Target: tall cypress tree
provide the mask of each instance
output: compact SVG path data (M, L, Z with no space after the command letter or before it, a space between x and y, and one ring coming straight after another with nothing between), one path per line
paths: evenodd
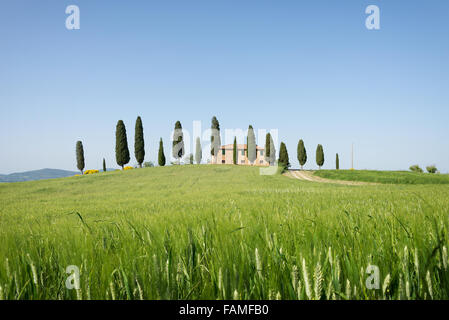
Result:
M290 167L289 158L287 150L285 143L281 142L280 146L278 164L279 162L279 166L285 167L283 168L286 169Z
M199 137L197 137L196 141L196 145L195 160L197 164L200 164L202 159L202 149L201 142Z
M303 139L299 140L297 148L297 157L301 167L301 169L302 171L303 167L307 161L307 153L304 144Z
M166 162L166 160L164 152L163 143L162 138L160 138L159 146L158 157L158 162L159 166L165 166Z
M116 161L118 165L122 167L122 169L124 169L124 165L128 163L130 160L129 150L128 147L126 129L124 124L122 120L119 120L116 127L116 150L115 148L116 156Z
M81 172L82 175L85 165L84 152L83 145L81 141L77 141L76 146L76 153L77 167Z
M265 148L265 154L264 156L265 160L270 164L268 165L273 165L275 161L276 157L276 152L274 144L274 142L270 133L267 133L266 135Z
M179 120L175 124L175 128L173 136L172 154L174 158L178 160L178 163L183 156L185 151L184 150L184 146L183 135L182 126Z
M140 116L138 116L136 121L135 128L135 144L134 142L135 156L137 161L140 167L142 167L142 164L144 160L145 155L144 140L143 128L142 121Z
M237 141L235 136L233 144L233 164L237 165L238 164L237 153Z
M316 162L319 167L319 169L321 169L321 165L322 167L324 163L324 153L323 148L321 144L318 144L316 152Z
M103 160L103 172L106 172L107 171L106 167L106 163L104 157Z
M221 147L220 126L218 121L216 117L214 116L211 121L211 154L214 158L215 164L217 161L217 157Z
M256 141L253 127L251 126L253 125L249 125L247 139L247 154L248 160L252 163L256 160L257 156L256 151L257 153L256 146Z
M339 156L337 152L336 157L336 170L339 170Z

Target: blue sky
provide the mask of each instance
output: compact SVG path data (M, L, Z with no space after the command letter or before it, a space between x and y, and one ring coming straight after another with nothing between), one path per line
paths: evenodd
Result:
M170 1L68 1L58 0L28 1L1 1L0 9L0 174L48 167L75 170L75 142L80 139L84 143L87 169L100 168L104 156L109 167L116 167L114 151L116 121L122 119L127 127L130 151L133 156L134 124L138 114L144 120L147 160L156 161L159 137L164 139L166 154L170 154L170 134L177 119L191 132L193 120L201 120L203 129L210 126L210 118L216 115L223 129L247 128L250 123L257 129L278 129L280 141L286 142L293 167L297 167L296 146L299 139L304 139L309 156L306 168L315 169L315 150L318 143L323 144L326 158L324 168L335 168L335 152L340 154L342 168L350 168L351 143L355 143L355 167L359 169L405 169L416 163L422 166L434 164L443 172L449 172L449 4L448 0L422 1L268 1L264 0ZM367 30L365 8L372 3L380 8L381 30ZM72 4L79 5L81 30L67 30L65 8Z

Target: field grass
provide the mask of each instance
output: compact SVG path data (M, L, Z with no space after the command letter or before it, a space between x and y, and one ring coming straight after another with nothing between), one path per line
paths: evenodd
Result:
M448 238L449 187L443 185L395 185L349 186L317 183L291 179L280 175L261 176L255 167L202 165L148 168L61 179L0 185L0 298L6 299L449 299ZM66 268L70 265L77 265L81 272L78 291L66 289ZM380 271L380 286L378 290L366 288L366 267L376 264Z
M362 170L320 170L313 173L316 175L323 178L339 180L370 182L388 184L449 184L449 175L445 174L437 174L419 173L403 171L384 171Z

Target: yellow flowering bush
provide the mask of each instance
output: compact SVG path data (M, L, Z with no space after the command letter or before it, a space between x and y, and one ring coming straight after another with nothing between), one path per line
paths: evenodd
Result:
M125 168L124 166L124 170L130 170L134 168L130 166L126 166Z
M93 174L99 173L99 170L86 170L84 173L84 175Z

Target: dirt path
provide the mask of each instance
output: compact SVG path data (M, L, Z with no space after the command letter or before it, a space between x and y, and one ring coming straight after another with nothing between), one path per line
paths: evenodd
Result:
M314 171L294 170L288 170L284 175L288 177L297 179L302 180L316 182L325 183L329 183L347 185L358 185L356 186L365 185L378 185L375 183L361 182L357 181L353 181L335 180L322 178L314 175Z

